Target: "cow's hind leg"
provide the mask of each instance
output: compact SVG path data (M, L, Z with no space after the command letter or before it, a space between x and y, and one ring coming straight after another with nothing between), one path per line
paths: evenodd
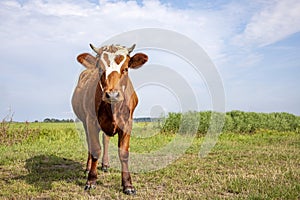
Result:
M96 186L97 174L97 170L98 160L100 156L101 152L100 144L99 139L99 135L100 129L97 123L99 122L96 120L88 121L87 119L87 137L89 152L89 156L87 166L88 169L90 164L90 169L88 174L88 178L86 183L85 190L93 188Z

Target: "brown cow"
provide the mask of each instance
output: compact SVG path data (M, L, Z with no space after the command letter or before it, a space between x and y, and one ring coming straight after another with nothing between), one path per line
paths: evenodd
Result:
M142 66L148 59L147 55L142 53L138 53L131 57L129 55L133 50L135 46L128 48L118 45L105 46L100 48L90 45L92 49L97 53L96 57L87 53L80 54L76 59L87 68L80 74L78 83L72 98L72 103L73 109L78 118L82 121L85 130L88 147L88 158L86 168L86 172L88 172L88 179L86 183L85 189L93 188L96 184L97 176L97 166L101 151L99 140L99 133L101 129L104 132L103 137L103 144L104 148L102 162L102 170L106 172L109 166L108 159L108 147L109 137L113 136L118 133L118 151L121 164L121 169L123 192L126 194L135 194L136 192L132 184L130 173L128 169L129 147L130 136L132 128L133 112L138 103L138 99L128 75L128 68L136 69Z

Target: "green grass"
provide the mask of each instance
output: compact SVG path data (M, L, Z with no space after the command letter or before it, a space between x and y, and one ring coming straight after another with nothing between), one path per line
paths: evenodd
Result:
M132 174L133 182L138 192L136 196L128 197L122 193L120 172L117 168L110 169L109 173L104 173L99 170L98 184L96 189L85 193L83 189L86 179L83 172L87 154L87 150L83 141L84 136L77 132L74 124L61 123L57 124L47 123L33 123L29 124L12 124L9 131L10 137L1 134L0 157L0 199L300 199L300 134L292 132L261 131L251 135L226 133L221 135L216 145L206 157L202 158L198 157L199 150L203 141L203 137L195 138L193 142L184 155L166 167L156 171ZM174 139L173 135L163 135L155 132L145 135L150 129L144 125L135 125L135 130L132 135L131 142L131 152L140 153L148 153L160 149ZM21 130L28 131L27 136L18 141L18 135L23 134ZM117 143L117 137L113 137L112 145ZM10 142L4 143L8 137Z

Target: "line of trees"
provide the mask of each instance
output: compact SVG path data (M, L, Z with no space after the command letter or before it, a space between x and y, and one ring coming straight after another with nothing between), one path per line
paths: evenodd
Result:
M63 123L70 122L74 122L74 120L72 119L60 119L50 118L46 118L42 121L48 123Z

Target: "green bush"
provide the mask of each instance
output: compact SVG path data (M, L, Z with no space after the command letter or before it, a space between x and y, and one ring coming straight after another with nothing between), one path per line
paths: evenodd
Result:
M161 131L164 133L189 133L189 131L193 131L197 126L197 133L200 135L206 134L209 130L212 131L219 131L246 134L251 134L256 132L260 130L271 130L283 132L294 131L292 132L300 133L300 117L295 115L283 112L281 113L276 112L274 113L257 113L253 112L233 111L225 113L221 113L209 111L203 112L190 112L182 114L180 113L169 113L168 117L165 120L164 124L162 124ZM199 120L199 122L195 123L195 119Z
M161 131L164 133L176 133L178 132L181 119L181 113L169 113L167 118L162 126Z

